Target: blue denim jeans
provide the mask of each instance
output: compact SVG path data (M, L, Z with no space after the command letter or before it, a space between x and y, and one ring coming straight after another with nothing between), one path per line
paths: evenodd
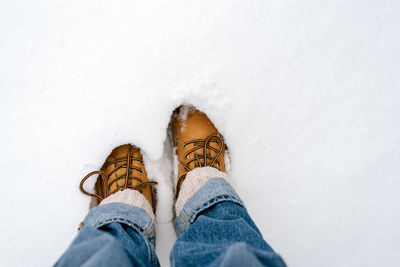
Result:
M223 178L214 178L201 187L187 202L175 220L174 225L178 238L170 254L171 266L285 266L284 262L266 242L247 212L237 194ZM77 237L54 266L160 266L155 251L155 229L154 222L143 209L119 203L112 203L93 208L83 222L83 226Z

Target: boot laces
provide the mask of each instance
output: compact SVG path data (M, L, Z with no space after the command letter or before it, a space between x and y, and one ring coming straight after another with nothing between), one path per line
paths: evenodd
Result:
M105 198L99 195L87 192L83 187L85 182L93 175L98 174L101 178L102 183L103 181L103 187L105 190L104 194L106 197L118 191L121 191L125 189L130 189L137 190L142 193L142 188L147 185L154 185L158 182L150 181L143 181L137 177L131 175L131 170L137 170L141 174L143 174L143 170L140 168L132 165L133 161L138 161L143 164L143 160L140 158L132 157L130 151L129 152L127 158L120 159L116 159L105 164L102 169L106 168L110 165L119 163L123 162L124 163L113 169L107 176L103 170L93 171L86 175L82 180L80 184L80 191L84 194L96 198L101 201ZM125 173L116 177L111 177L116 171L124 168L126 169ZM116 189L112 190L110 189L114 183L117 183ZM119 185L117 181L124 179L123 185ZM133 180L139 182L133 187Z
M182 147L186 148L190 143L195 146L184 154L184 159L189 159L190 154L194 153L194 157L186 162L178 161L188 173L189 172L195 168L200 167L204 167L209 166L221 170L221 164L218 159L225 149L225 144L221 134L211 135L204 139L195 139L185 142ZM186 174L182 174L178 179L177 184L177 188L175 198L177 198L182 184L184 179L186 178ZM212 146L211 147L211 143L214 143L218 145L218 149ZM211 156L211 151L215 152L215 156ZM190 166L194 162L194 168ZM200 150L201 152L200 154L196 153Z

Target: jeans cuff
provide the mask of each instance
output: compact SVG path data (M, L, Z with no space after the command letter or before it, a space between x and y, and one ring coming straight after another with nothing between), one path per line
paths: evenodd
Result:
M129 189L122 190L117 192L110 195L104 199L103 199L99 205L100 206L112 203L121 203L129 205L138 207L139 208L144 209L151 219L155 220L155 216L152 208L150 204L143 194L136 190L131 189L127 188Z
M154 244L155 244L155 236L156 238L155 225L154 220L148 215L144 209L129 205L120 203L111 203L99 206L98 206L90 210L88 214L82 223L82 227L88 227L99 228L105 225L112 223L118 223L127 225L134 229L137 233L145 239Z
M212 178L197 191L185 204L182 210L176 218L174 222L174 227L176 232L178 236L186 230L188 229L191 224L193 224L199 214L203 211L211 207L220 202L229 201L237 203L242 206L244 206L243 202L235 191L227 181L223 178Z

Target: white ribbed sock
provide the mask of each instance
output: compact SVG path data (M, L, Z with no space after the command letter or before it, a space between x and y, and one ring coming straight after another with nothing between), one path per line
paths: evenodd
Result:
M202 167L196 168L191 171L187 173L186 177L181 187L178 198L175 204L176 215L178 216L180 212L183 208L185 204L204 184L208 181L213 178L223 178L229 182L229 177L226 173L222 172L215 168L206 166L208 167Z
M144 209L149 216L154 220L155 216L152 208L150 204L144 196L144 195L139 192L140 191L130 189L126 189L112 194L106 198L101 201L100 206L103 205L111 203L121 203L133 206Z

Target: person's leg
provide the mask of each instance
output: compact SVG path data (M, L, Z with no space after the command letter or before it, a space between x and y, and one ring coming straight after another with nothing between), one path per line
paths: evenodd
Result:
M239 197L229 184L226 174L209 167L197 168L189 172L181 188L181 193L177 201L177 217L174 224L178 237L170 256L171 266L286 266L283 261L266 242L244 207ZM199 183L194 182L200 178L203 182Z
M179 162L176 184L176 195L177 199L175 205L176 217L174 225L178 238L170 255L171 266L285 266L283 261L265 241L244 207L239 197L229 184L229 178L225 171L225 153L226 147L224 139L217 129L205 114L190 106L181 106L175 111L171 122L172 138L175 149L177 161Z
M80 189L84 194L97 198L99 206L91 210L84 220L80 232L68 249L57 262L55 266L160 266L155 253L155 233L152 185L157 183L148 180L140 149L131 145L125 145L115 148L107 158L101 169L90 173L81 180ZM94 194L87 192L83 187L86 180L94 174L99 174L96 184Z
M149 216L144 209L128 204L119 203L115 202L99 206L90 210L78 235L67 250L54 266L159 266L155 251L155 232L154 219ZM116 194L130 194L135 191L127 189Z

